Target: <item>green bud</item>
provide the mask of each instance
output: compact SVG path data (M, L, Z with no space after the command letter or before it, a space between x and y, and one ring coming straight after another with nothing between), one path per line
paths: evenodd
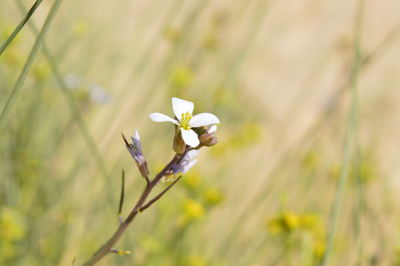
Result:
M177 127L176 131L173 144L173 148L175 152L179 154L183 154L184 153L186 149L186 145L184 141L183 140L180 130Z

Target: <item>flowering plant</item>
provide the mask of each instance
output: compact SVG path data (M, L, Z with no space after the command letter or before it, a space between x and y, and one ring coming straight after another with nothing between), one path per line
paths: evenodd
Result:
M179 98L173 97L172 100L172 105L176 120L166 115L159 113L153 113L149 115L152 120L156 122L170 122L175 124L177 128L177 134L176 141L174 142L174 147L175 151L181 154L184 149L175 148L177 147L186 146L184 145L180 145L175 143L175 142L179 142L181 138L185 144L191 146L189 147L196 148L200 143L198 130L197 132L193 129L214 125L220 123L219 119L213 114L209 113L201 113L193 116L194 105L193 103Z
M137 215L147 209L157 201L180 180L180 179L196 162L195 156L198 154L200 148L207 146L212 146L217 143L217 139L214 134L220 121L214 114L208 113L200 113L193 116L194 105L192 102L173 97L172 102L173 111L175 115L175 119L160 113L153 113L149 115L152 120L156 122L172 122L175 126L175 135L173 143L173 147L175 154L171 161L152 179L149 178L150 173L147 162L143 154L140 136L137 130L131 138L132 144L122 135L125 145L136 164L141 175L146 181L146 186L140 197L125 220L120 215L120 225L113 235L82 265L93 265L110 253L122 254L129 254L128 251L114 249L115 245L121 237L129 225ZM149 200L148 199L152 191L160 181L172 181L163 191ZM122 185L119 213L121 212L124 196L124 185Z

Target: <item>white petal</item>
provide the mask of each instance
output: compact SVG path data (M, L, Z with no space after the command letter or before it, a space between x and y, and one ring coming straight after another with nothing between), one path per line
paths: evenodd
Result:
M192 114L194 109L194 105L192 102L181 99L180 98L172 97L172 105L174 113L178 120L180 120L182 116L182 114L187 113L188 113Z
M212 134L216 132L218 127L216 126L218 125L213 125L209 127L208 132L208 133Z
M207 125L219 124L220 122L218 118L213 114L209 113L200 113L196 115L189 121L189 126L192 127L209 126Z
M186 130L182 128L181 127L181 131L182 137L185 143L190 146L194 148L198 146L200 142L198 138L198 136L194 131L190 129L191 130Z
M140 137L138 130L136 129L133 135L133 139L134 138L140 141L141 140Z
M171 122L178 125L179 124L178 121L175 120L164 114L158 113L151 113L153 114L149 114L150 119L155 122Z
M187 152L185 156L185 160L187 157L187 161L188 159L189 161L193 159L198 155L199 151L200 150L191 150Z
M198 160L194 159L190 161L183 167L182 172L182 174L184 174L188 172L197 162L197 161Z

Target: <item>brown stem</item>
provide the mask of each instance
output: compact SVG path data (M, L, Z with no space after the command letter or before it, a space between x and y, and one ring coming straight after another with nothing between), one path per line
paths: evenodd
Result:
M152 190L166 173L168 171L184 157L184 156L187 151L183 154L176 154L172 160L167 164L161 172L159 172L151 182L147 182L146 186L142 194L132 210L128 216L120 225L115 233L93 254L91 258L84 263L83 266L88 266L93 265L99 261L104 257L109 254L114 246L118 241L129 225L133 220L136 216L150 194ZM143 210L150 206L156 201L176 183L179 179L178 179L157 196L151 200L144 206Z
M180 180L182 176L180 176L175 180L166 188L156 196L147 203L138 209L137 212L142 212L148 208L154 203L157 201L169 190Z

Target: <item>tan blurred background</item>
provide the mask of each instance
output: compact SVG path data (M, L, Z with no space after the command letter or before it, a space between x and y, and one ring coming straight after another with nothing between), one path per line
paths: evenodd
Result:
M179 97L195 102L195 112L213 112L222 120L218 132L219 143L214 147L202 150L197 164L157 205L138 216L117 247L132 251L128 256L110 255L98 265L318 265L325 252L331 211L343 161L347 122L352 105L351 79L357 80L357 118L354 147L329 265L400 265L399 220L397 209L399 202L399 84L400 2L369 0L361 8L357 1L273 0L246 1L208 0L134 1L81 1L69 0L62 3L45 39L45 47L41 49L13 106L1 137L0 236L0 265L71 265L74 257L78 266L107 239L118 226L117 211L122 167L127 173L124 215L128 214L144 184L122 142L120 134L130 135L136 128L140 132L146 157L153 175L173 156L172 143L174 131L170 125L155 124L147 117L150 112L160 112L172 115L171 96ZM0 103L3 107L31 49L36 36L27 25L0 58ZM0 4L1 44L23 17L20 6L30 7L34 1L2 0ZM43 1L31 20L40 28L55 0ZM360 44L360 68L354 76L355 42ZM361 38L355 34L356 23L361 22ZM364 15L357 20L357 11ZM54 74L54 64L60 69ZM54 61L49 63L48 52Z

